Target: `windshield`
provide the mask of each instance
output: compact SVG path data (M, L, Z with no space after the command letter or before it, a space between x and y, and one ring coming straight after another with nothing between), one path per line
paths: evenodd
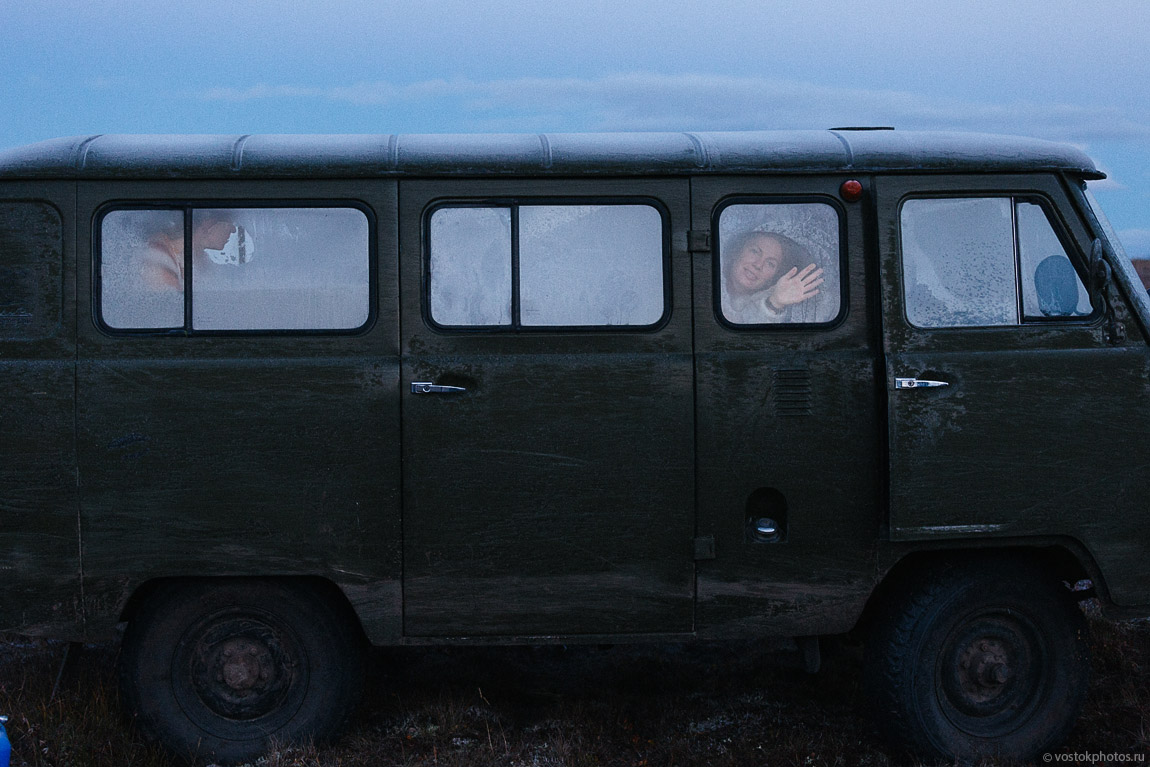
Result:
M1116 233L1099 203L1088 185L1084 185L1086 198L1095 217L1106 238L1113 249L1116 255L1127 261L1130 261Z
M1096 231L1101 230L1105 246L1104 251L1115 272L1115 278L1131 298L1135 308L1144 326L1150 326L1150 298L1123 247L1116 233L1097 200L1084 182L1081 187L1096 224Z

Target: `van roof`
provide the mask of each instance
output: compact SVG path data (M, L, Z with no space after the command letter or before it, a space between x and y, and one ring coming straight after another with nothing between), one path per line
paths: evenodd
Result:
M55 139L0 151L0 178L150 179L169 178L334 178L410 176L586 176L785 172L800 173L893 171L898 172L996 172L1063 171L1091 179L1105 178L1086 154L1073 146L1029 138L968 133L836 129L821 131L710 132L687 133L304 135L96 135Z

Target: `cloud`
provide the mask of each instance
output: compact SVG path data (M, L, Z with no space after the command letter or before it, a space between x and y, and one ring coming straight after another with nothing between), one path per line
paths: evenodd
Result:
M196 94L203 100L236 102L268 99L324 100L368 108L413 108L431 106L454 109L467 130L735 130L818 128L840 125L889 125L904 129L978 131L1022 134L1065 141L1142 140L1150 139L1150 115L1136 105L1123 108L1018 100L1006 103L948 98L899 90L838 88L796 80L692 74L676 75L632 73L593 78L436 79L402 85L381 81L326 87L256 85L246 88L215 88Z

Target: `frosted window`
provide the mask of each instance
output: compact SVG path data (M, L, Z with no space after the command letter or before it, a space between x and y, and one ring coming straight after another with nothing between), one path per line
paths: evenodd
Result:
M1022 281L1024 314L1029 318L1089 316L1092 310L1088 293L1041 206L1027 202L1018 202L1017 207L1017 222Z
M519 210L519 253L522 326L641 326L655 324L664 315L664 288L662 219L657 209L645 205L567 206L522 206Z
M908 319L912 324L921 327L944 327L1010 325L1019 322L1015 271L1014 236L1011 198L971 198L967 199L930 199L910 200L903 204L901 219L903 279Z
M460 207L435 209L430 220L430 313L433 321L444 326L498 326L511 324L512 276L511 208Z
M110 212L101 220L101 316L107 325L114 328L158 329L184 327L183 268L184 212L179 210L120 210Z
M452 207L435 209L429 221L429 315L435 323L445 326L502 327L509 328L647 326L657 323L664 314L664 252L663 221L659 211L650 205L510 205L502 207Z
M827 203L758 203L729 205L719 215L719 288L721 313L728 322L739 324L803 323L809 324L830 322L839 315L841 306L839 219L836 209Z
M193 212L192 327L198 330L355 329L367 323L370 309L369 248L369 222L363 211L347 208L198 209Z
M101 222L101 317L110 327L128 329L185 328L185 302L191 302L191 330L297 330L354 329L366 324L370 311L369 224L364 212L348 208L239 208L182 210L122 210L109 212ZM185 216L191 215L192 247L185 245ZM184 273L189 253L191 262L191 291L185 290L189 276Z

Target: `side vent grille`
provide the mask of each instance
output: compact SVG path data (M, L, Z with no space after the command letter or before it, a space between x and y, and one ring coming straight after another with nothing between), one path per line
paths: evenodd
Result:
M774 369L774 403L776 416L784 417L811 416L811 375L809 369Z

